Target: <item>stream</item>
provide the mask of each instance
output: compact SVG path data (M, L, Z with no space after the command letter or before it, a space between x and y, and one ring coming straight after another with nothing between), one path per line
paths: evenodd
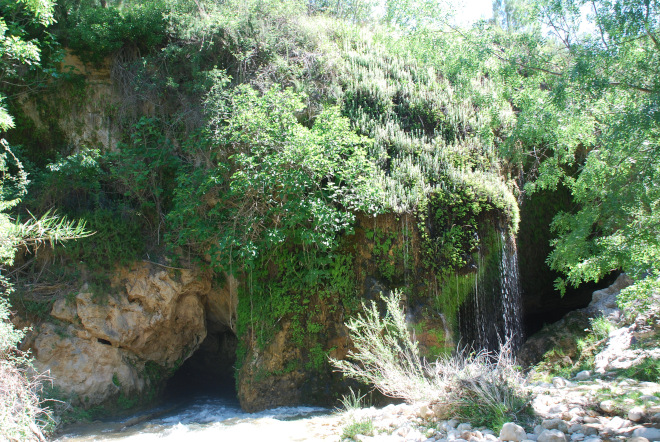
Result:
M201 395L196 395L184 401L171 402L141 413L118 420L98 421L65 428L64 433L55 438L56 442L117 441L221 441L302 441L339 440L340 429L338 416L329 409L314 407L282 407L257 413L247 413L242 411L236 399Z

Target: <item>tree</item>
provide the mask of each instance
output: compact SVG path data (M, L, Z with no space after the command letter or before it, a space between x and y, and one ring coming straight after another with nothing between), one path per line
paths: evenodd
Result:
M492 4L493 14L493 22L502 27L505 31L510 32L519 31L523 29L531 27L535 24L534 15L529 13L530 6L529 2L522 0L494 0Z
M19 0L17 1L0 1L0 7L3 11L3 16L0 16L0 85L6 85L18 74L17 70L19 66L34 65L40 63L40 50L37 42L24 39L26 25L33 24L47 26L53 22L53 0ZM13 120L3 103L5 96L0 92L0 133L14 126Z
M657 107L660 94L660 46L657 35L660 19L657 2L637 0L541 0L534 3L535 13L552 35L546 40L520 35L507 41L527 42L515 48L502 42L494 52L505 68L522 74L518 84L525 87L510 93L518 110L516 129L510 138L510 145L523 146L523 153L537 159L540 164L537 179L526 187L528 191L565 187L571 192L575 204L572 210L557 214L552 226L556 236L548 263L566 276L557 281L557 287L563 291L566 285L598 280L613 270L625 271L639 280L659 273L660 243L660 145L660 112ZM586 22L581 19L586 7L590 12Z

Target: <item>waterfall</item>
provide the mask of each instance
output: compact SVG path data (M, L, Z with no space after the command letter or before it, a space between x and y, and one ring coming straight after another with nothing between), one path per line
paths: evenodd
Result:
M508 340L515 351L522 344L523 338L521 311L521 296L517 250L515 238L500 229L494 239L494 244L490 253L480 252L477 273L475 278L474 289L459 311L459 328L463 345L471 345L475 349L498 350L501 342Z

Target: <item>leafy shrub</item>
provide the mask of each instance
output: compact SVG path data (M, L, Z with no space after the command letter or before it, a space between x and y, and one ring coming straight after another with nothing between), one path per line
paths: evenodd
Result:
M119 194L115 189L119 185L113 181L107 166L109 160L114 158L95 149L84 148L76 153L58 158L55 162L48 164L46 169L36 174L35 186L38 190L28 202L30 209L39 213L49 207L57 207L69 217L81 220L94 235L79 241L54 249L55 256L66 259L77 267L81 261L91 270L107 269L119 263L125 263L139 257L145 248L142 232L146 217L139 215L139 211L132 208L128 195ZM139 162L141 171L148 173L151 169L145 166L145 160L124 154L128 161ZM127 171L124 181L132 179ZM143 184L145 194L150 190Z
M58 248L54 250L55 255L72 258L76 263L83 262L90 268L96 270L107 269L119 264L125 264L141 256L145 248L140 221L130 210L123 211L121 210L100 209L83 214L80 218L91 231L96 232L91 237L69 244L65 247Z
M38 174L39 191L37 205L43 207L57 207L69 214L76 214L82 211L93 209L98 206L102 197L102 188L101 183L105 174L101 166L101 155L99 150L83 148L71 155L59 158L54 162L47 165L45 170Z
M80 8L69 20L67 28L68 46L85 61L98 63L106 57L126 45L131 45L144 53L164 41L166 25L163 15L166 8L161 0L151 0L145 2L133 4L122 9L111 6L107 8L95 7L91 5L86 5Z
M108 155L111 165L111 175L116 186L138 211L142 219L148 226L150 232L154 232L158 243L160 242L166 212L172 199L172 194L175 178L181 161L176 154L172 140L167 137L161 121L155 118L142 117L133 127L129 139L126 143L120 143L118 152Z

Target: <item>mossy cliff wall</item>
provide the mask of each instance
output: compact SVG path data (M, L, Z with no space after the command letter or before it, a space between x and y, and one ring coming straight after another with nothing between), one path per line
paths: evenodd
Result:
M281 242L243 267L217 263L218 256L205 252L207 239L216 237L218 226L199 224L200 232L168 231L167 217L182 194L181 186L208 172L212 160L201 155L210 135L200 129L177 132L165 113L173 100L167 94L136 101L119 80L127 78L117 59L99 70L68 57L72 70L66 87L52 89L39 96L16 101L24 120L10 137L34 157L36 177L47 183L30 204L41 208L61 204L70 216L86 218L97 234L63 248L23 257L18 266L25 283L19 284L14 303L36 327L29 342L40 368L53 370L55 385L76 402L85 406L120 402L126 406L136 405L136 397L149 399L164 388L167 380L194 354L211 377L213 360L222 361L216 376L227 376L227 366L235 365L238 397L246 411L299 403L333 403L346 386L340 375L331 371L327 357L345 358L351 347L344 321L361 309L361 302L376 301L393 290L402 291L408 316L423 353L434 357L452 350L459 337L461 308L473 291L479 274L491 272L502 244L494 239L517 230L517 204L505 179L477 167L460 168L439 162L423 198L410 192L405 204L371 213L351 212L347 226L337 234L337 246L329 250L293 240ZM187 198L188 216L222 220L222 204L236 204L223 198L221 182L226 176L215 176L198 201ZM31 137L30 128L47 128L52 137L42 141ZM370 94L354 95L348 113L365 110L357 104ZM201 240L198 244L181 244L175 236L185 234ZM408 143L408 137L387 140L382 132L377 143ZM445 145L424 145L443 154ZM199 149L195 156L186 156L187 148ZM39 152L51 152L49 161L39 157ZM400 168L418 166L410 164L400 158ZM234 353L216 359L212 352ZM89 349L74 356L73 348ZM390 181L383 186L399 186Z

